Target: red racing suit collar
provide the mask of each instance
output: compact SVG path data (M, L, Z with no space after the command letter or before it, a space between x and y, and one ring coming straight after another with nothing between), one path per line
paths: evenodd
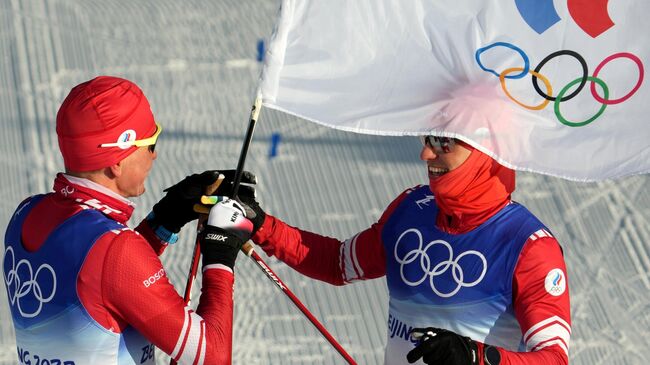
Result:
M134 203L103 186L85 178L81 178L59 173L55 179L53 188L55 193L59 198L67 200L73 200L85 207L97 209L112 219L120 223L125 225L130 218L135 207Z

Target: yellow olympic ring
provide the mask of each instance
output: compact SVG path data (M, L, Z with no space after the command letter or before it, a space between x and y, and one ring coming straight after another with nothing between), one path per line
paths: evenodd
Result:
M522 103L515 99L508 91L506 87L505 81L505 77L509 74L515 72L519 72L524 71L524 68L518 67L510 68L503 71L499 76L501 86L505 94L513 101L519 105L527 109L532 110L541 110L545 108L548 104L550 100L546 98L541 104L534 106L530 106ZM546 87L546 91L547 95L552 95L552 87L548 79L544 76L539 73L529 69L529 73L535 76L539 79L541 79Z

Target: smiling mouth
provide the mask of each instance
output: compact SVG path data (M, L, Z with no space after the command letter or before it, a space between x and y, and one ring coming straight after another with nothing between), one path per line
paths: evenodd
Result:
M444 175L445 173L449 172L449 170L444 168L429 166L428 169L429 176L434 177L434 178L437 177Z

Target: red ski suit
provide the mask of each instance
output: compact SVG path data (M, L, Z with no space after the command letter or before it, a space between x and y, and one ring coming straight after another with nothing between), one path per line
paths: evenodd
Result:
M49 193L30 211L22 230L22 243L27 251L34 252L38 250L53 230L76 213L86 209L95 209L124 226L123 230L106 232L97 240L88 253L77 277L76 288L81 304L93 320L107 330L119 334L129 325L157 347L173 357L180 364L230 364L232 348L233 289L234 277L232 270L224 265L210 265L203 269L203 287L197 311L187 307L170 282L158 256L162 254L168 244L156 236L145 219L133 230L125 226L133 211L132 203L107 189L88 180L59 174L55 181L53 193Z

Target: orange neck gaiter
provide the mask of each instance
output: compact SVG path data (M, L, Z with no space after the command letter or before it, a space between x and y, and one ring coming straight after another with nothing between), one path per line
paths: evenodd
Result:
M472 151L467 160L460 166L444 175L434 179L430 179L430 188L434 196L440 211L436 220L436 226L447 233L454 234L466 233L479 226L496 213L509 202L511 194L515 187L515 172L501 165L487 155L468 146Z

